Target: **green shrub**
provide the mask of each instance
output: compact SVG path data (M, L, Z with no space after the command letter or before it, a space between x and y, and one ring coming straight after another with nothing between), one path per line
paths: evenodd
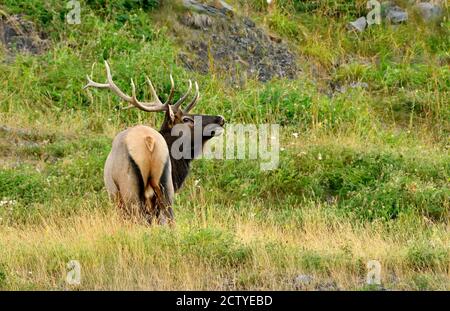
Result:
M49 196L48 189L49 186L46 181L44 176L41 174L28 168L23 167L20 169L0 169L0 199L4 198L10 200L16 200L24 204L30 204L34 202L42 202Z
M147 11L155 9L160 7L162 3L162 0L117 0L112 2L107 0L86 0L86 3L93 9L99 12L110 12L115 10L118 11L125 12L137 9L141 9Z
M356 16L356 15L360 16L365 10L365 1L351 0L352 1L341 0L277 0L277 7L287 11L294 11L300 13L312 13L319 14L330 17ZM241 0L241 3L250 5L255 11L263 11L267 9L267 0L259 0L243 1Z
M258 172L258 163L250 160L235 161L213 168L207 165L208 169L221 172L215 186L228 194L277 202L277 198L295 196L299 201L311 199L318 200L326 203L332 201L343 211L361 220L394 219L401 213L418 213L436 220L444 220L448 215L448 201L449 189L446 182L448 172L442 162L431 164L427 161L404 157L395 153L379 152L357 152L351 149L330 147L317 147L306 150L301 156L294 152L281 152L279 169L268 172Z
M314 251L307 251L303 253L302 252L301 260L301 264L307 271L314 272L324 272L326 271L326 267L324 263L324 260L323 255L321 255Z
M418 242L410 246L406 258L407 262L410 268L418 271L429 270L434 270L439 269L444 271L448 269L450 262L449 252L449 248L444 248L431 245L427 242Z

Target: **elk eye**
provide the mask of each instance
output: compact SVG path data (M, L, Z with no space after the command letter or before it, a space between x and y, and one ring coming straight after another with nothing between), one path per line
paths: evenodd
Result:
M192 118L188 117L183 117L183 123L194 123L194 120Z

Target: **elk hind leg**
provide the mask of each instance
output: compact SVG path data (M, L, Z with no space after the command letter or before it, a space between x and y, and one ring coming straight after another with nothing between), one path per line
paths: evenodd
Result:
M150 225L153 224L158 217L157 205L155 191L149 184L145 190L145 201L143 205L143 213L145 218Z
M172 206L172 199L166 195L166 194L161 187L158 182L152 182L152 187L155 193L156 212L159 217L159 221L161 224L165 224L168 220L169 224L173 224L174 222L174 218Z

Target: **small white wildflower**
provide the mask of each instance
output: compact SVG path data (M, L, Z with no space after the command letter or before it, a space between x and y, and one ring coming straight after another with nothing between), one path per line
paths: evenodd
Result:
M199 186L200 180L201 179L196 179L194 182L194 186L197 187L201 187Z
M318 159L319 161L322 160L322 156L320 152L318 155Z
M0 200L0 207L5 206L11 206L16 204L18 202L14 200L8 200L7 198L3 198L1 202ZM10 207L9 210L12 210L12 207Z
M296 133L292 133L292 136L296 138L298 138L299 134L295 132Z

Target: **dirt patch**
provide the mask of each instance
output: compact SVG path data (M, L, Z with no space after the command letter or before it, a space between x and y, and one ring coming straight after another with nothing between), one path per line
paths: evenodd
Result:
M180 23L188 32L187 39L180 38L184 42L185 50L178 56L187 69L203 73L214 72L221 72L229 74L233 81L240 81L244 77L255 77L259 80L265 82L277 77L294 79L299 71L296 62L296 57L282 40L270 35L263 29L259 27L250 19L246 17L233 16L200 14L193 12L187 12L178 19Z
M35 55L43 53L48 48L48 41L45 34L36 30L34 23L25 19L22 15L14 15L10 16L4 15L0 15L0 42L6 49L9 55L11 56L17 53L29 53Z
M42 153L42 148L55 140L55 136L51 134L40 133L28 129L14 128L2 125L0 125L0 168L14 167L19 166L24 163L35 165L41 162L53 162L57 159L43 152Z

